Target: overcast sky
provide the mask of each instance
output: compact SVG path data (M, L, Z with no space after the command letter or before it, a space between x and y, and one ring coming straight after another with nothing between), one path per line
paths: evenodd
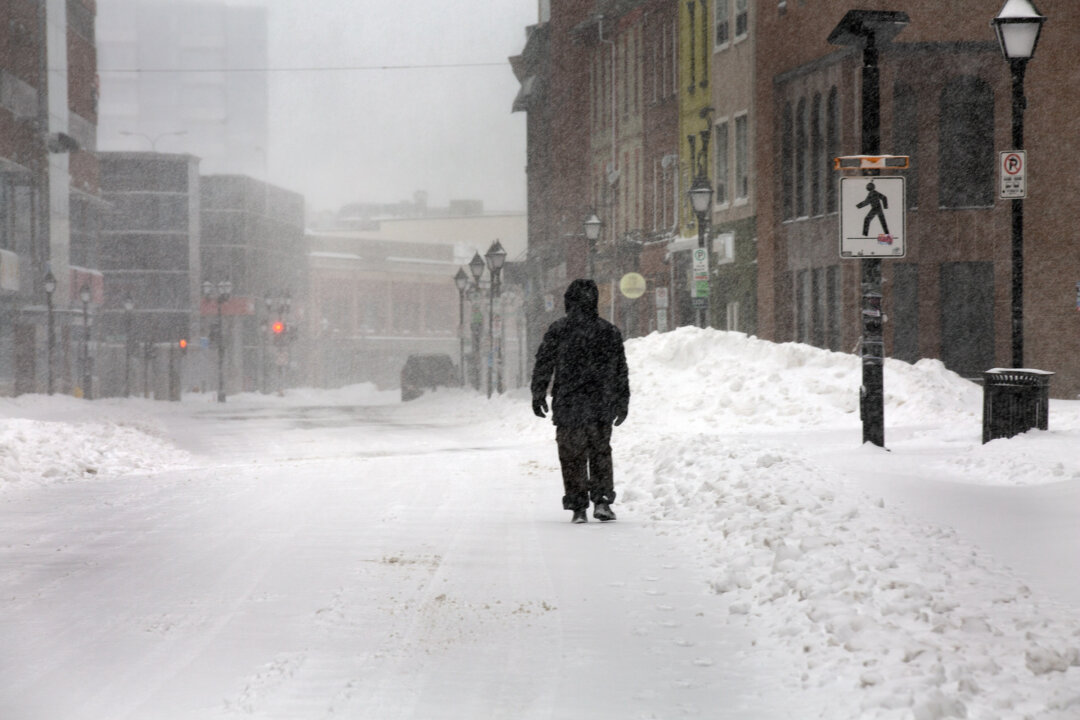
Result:
M269 177L273 183L303 193L311 210L334 209L349 201L392 201L410 199L415 189L429 192L429 204L443 205L450 199L474 198L484 200L486 210L525 210L525 114L510 111L519 86L506 59L522 51L526 26L537 23L537 0L261 0L245 0L269 8L270 66L275 67L399 66L497 63L488 67L284 72L270 73Z

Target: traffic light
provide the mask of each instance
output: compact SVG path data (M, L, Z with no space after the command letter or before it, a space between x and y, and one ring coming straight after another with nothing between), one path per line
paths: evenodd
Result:
M271 323L271 330L275 343L280 343L284 341L286 337L287 329L285 323L280 320Z
M178 342L178 346L182 354L186 354L188 346L188 341L182 337Z

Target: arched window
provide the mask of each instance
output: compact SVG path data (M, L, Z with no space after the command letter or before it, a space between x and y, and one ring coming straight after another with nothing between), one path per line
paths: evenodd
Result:
M994 112L993 91L987 82L972 76L963 76L950 79L940 95L939 132L939 205L943 208L987 207L993 204L994 148Z
M783 207L783 218L786 220L794 217L794 187L793 164L794 128L792 106L789 102L784 105L782 120L781 155L779 162L782 181L782 186L781 190Z
M918 155L918 124L917 101L914 91L910 86L902 82L897 82L894 87L893 106L893 146L895 154L908 155L910 159L909 169L904 173L906 180L906 205L908 209L915 209L918 205L919 174Z
M808 165L807 111L805 99L800 99L797 106L795 123L796 127L795 169L796 179L796 216L805 217L808 213L807 199L808 179L807 175Z
M826 158L833 158L839 156L840 138L839 111L838 92L836 87L831 87L828 97L826 112ZM837 182L831 177L825 182L826 212L831 213L837 212L838 207L837 198Z
M815 216L822 214L822 180L826 169L824 145L822 133L822 102L820 94L815 94L812 101L810 123L811 129L810 198L811 214Z

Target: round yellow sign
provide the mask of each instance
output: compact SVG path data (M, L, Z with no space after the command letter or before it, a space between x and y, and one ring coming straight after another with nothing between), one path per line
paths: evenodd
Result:
M621 279L619 286L622 294L629 299L635 299L641 297L646 292L647 286L645 278L641 274L634 272L625 274Z

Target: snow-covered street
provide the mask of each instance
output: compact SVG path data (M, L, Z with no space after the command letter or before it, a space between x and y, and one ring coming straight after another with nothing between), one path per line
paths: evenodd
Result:
M627 342L632 392L630 419L614 435L618 522L574 527L563 509L553 427L530 413L527 391L489 399L473 392L444 390L405 404L369 387L230 398L224 406L198 395L178 403L29 396L0 402L0 716L3 720L162 718L916 718L1077 718L1080 712L1080 466L1080 401L1053 401L1050 431L981 445L981 390L930 361L886 366L886 439L890 452L859 445L857 359L800 345L775 345L737 334L686 329Z

